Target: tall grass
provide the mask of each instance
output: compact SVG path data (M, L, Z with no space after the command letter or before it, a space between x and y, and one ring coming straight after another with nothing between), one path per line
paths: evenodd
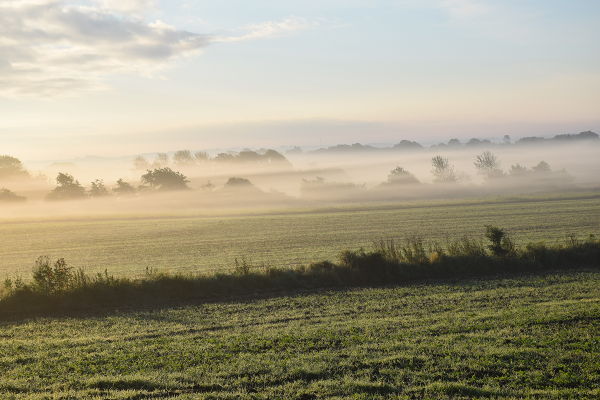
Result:
M223 300L276 292L295 291L305 289L397 284L434 279L458 279L498 274L600 267L600 241L593 236L583 240L571 236L561 245L548 246L543 243L531 243L519 248L504 230L497 227L487 226L484 236L487 242L466 237L447 241L444 247L438 243L426 243L423 239L415 237L402 241L379 241L369 250L342 251L337 262L323 261L292 269L253 265L244 259L236 260L234 272L200 276L158 273L150 270L144 278L138 279L113 277L107 273L89 276L83 270L70 268L63 258L52 263L48 257L38 257L31 281L25 282L21 279L6 280L0 306L0 317L16 317L54 313L70 313L141 307L163 307L179 304L186 304L207 300Z

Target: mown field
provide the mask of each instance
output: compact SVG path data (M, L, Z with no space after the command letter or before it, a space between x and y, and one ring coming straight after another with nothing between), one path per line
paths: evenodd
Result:
M515 278L388 288L374 288L320 292L236 302L208 304L153 312L118 313L104 317L45 319L0 324L0 397L4 399L228 399L414 399L501 398L570 399L599 398L600 390L600 273L590 271Z
M468 235L481 236L484 223L505 227L519 243L543 240L550 242L563 240L567 234L587 235L600 233L600 197L596 192L583 195L556 196L442 202L402 203L391 205L274 213L259 215L219 217L198 216L115 218L21 221L1 221L0 226L0 278L19 274L25 277L30 275L33 261L42 254L53 258L64 257L72 266L82 267L91 272L107 270L114 275L142 275L147 266L159 271L184 271L219 270L232 268L235 258L243 257L255 264L265 263L276 266L289 266L335 258L341 250L369 246L376 240L418 235L430 240L441 240Z

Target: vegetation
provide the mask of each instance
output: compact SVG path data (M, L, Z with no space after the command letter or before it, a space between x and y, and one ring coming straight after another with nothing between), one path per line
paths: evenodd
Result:
M432 158L432 167L433 165L432 173L434 177L435 182L442 183L452 183L457 181L457 176L453 165L451 165L448 159L438 155Z
M91 183L91 186L89 191L89 195L92 197L105 197L110 195L110 193L104 184L103 180L99 179L97 179Z
M119 307L123 304L133 307L161 306L198 301L198 299L220 299L253 293L334 287L399 284L428 279L461 279L498 274L549 271L557 269L600 268L600 241L592 236L582 242L571 236L565 245L547 247L544 243L530 244L523 248L517 248L504 229L487 225L485 235L488 240L487 250L482 242L468 238L453 240L445 245L435 242L425 243L422 239L414 238L399 243L392 240L378 242L372 250L343 251L338 262L323 261L292 269L262 266L256 270L244 260L240 263L236 259L236 267L232 274L203 275L199 276L186 275L153 274L145 279L116 278L108 275L87 276L83 270L72 271L61 257L52 264L47 256L38 258L31 282L13 286L10 280L4 285L8 295L0 301L0 315L27 315L33 313L85 311Z
M118 179L116 183L116 187L113 188L113 192L114 192L118 195L128 195L133 194L137 191L136 190L131 184L127 182L122 179Z
M86 194L85 188L71 175L66 173L59 173L56 179L57 183L57 187L50 192L47 197L50 200L69 200L85 198Z
M600 234L600 199L597 193L574 194L465 200L404 202L380 205L360 205L323 209L306 209L213 218L184 213L158 217L146 214L124 215L118 218L75 218L61 221L43 220L28 223L6 220L0 224L0 233L3 245L0 249L0 280L16 274L29 275L31 261L43 254L64 258L92 273L107 271L118 276L141 276L148 265L159 271L187 272L200 270L213 272L228 271L233 259L250 255L253 263L293 267L324 259L335 259L340 248L369 247L373 239L387 238L402 239L414 234L444 243L447 237L478 236L484 224L502 224L518 242L536 242L544 240L551 244L562 242L566 234L586 235L590 233Z
M141 177L142 184L147 185L153 189L165 191L166 190L185 190L190 188L186 185L189 181L186 176L179 172L175 171L168 167L158 168L149 171Z
M0 398L40 400L48 398L99 399L282 399L419 399L585 399L598 398L600 346L597 339L600 310L600 272L571 272L513 278L339 291L325 291L234 302L230 301L154 311L122 312L110 316L77 318L45 318L1 324Z
M20 196L8 189L4 188L0 188L0 203L5 202L22 202L26 200L26 198L22 196Z
M13 178L21 178L30 176L20 160L14 157L7 155L0 155L0 179Z
M416 177L411 173L405 169L399 166L389 172L387 183L392 184L413 184L420 183Z
M500 168L500 163L497 157L490 151L486 151L481 154L476 156L474 164L479 173L485 176L489 179L492 179L502 177L504 174Z

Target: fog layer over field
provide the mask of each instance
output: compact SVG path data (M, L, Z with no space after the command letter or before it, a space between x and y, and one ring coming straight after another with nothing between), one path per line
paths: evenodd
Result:
M565 191L595 190L600 187L600 140L522 145L506 144L486 144L475 146L435 146L431 148L399 148L379 149L356 146L350 146L310 151L295 149L291 151L258 150L215 154L185 152L125 157L116 159L84 158L73 161L60 161L21 166L29 173L0 176L0 188L7 188L20 199L0 202L0 218L49 218L69 216L92 216L127 214L193 214L209 215L304 208L327 205L410 200L490 196ZM59 173L69 174L82 187L76 196L51 195ZM182 174L183 186L164 186L142 175L165 168ZM120 190L117 182L120 178L127 190ZM437 171L431 161L435 156L438 162ZM477 155L481 159L476 167Z

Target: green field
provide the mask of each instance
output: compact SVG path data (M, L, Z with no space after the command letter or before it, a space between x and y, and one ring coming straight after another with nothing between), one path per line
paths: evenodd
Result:
M259 215L219 217L190 216L87 219L55 221L5 221L0 224L0 278L17 274L29 277L34 260L41 255L66 258L71 265L84 268L91 272L107 270L114 275L142 275L148 266L160 271L199 271L231 268L236 258L244 257L254 263L264 263L276 266L292 266L325 259L334 259L341 250L369 246L375 240L419 235L429 240L441 240L467 235L481 236L484 224L494 224L506 228L520 244L530 241L560 241L572 233L583 236L600 233L600 195L592 193L573 198L559 197L485 200L481 201L404 203L391 205L275 213Z
M401 287L319 292L242 302L210 304L152 312L121 313L105 317L42 319L0 325L0 398L4 399L90 399L319 399L514 398L565 399L599 398L600 386L600 272L579 272L536 277Z

